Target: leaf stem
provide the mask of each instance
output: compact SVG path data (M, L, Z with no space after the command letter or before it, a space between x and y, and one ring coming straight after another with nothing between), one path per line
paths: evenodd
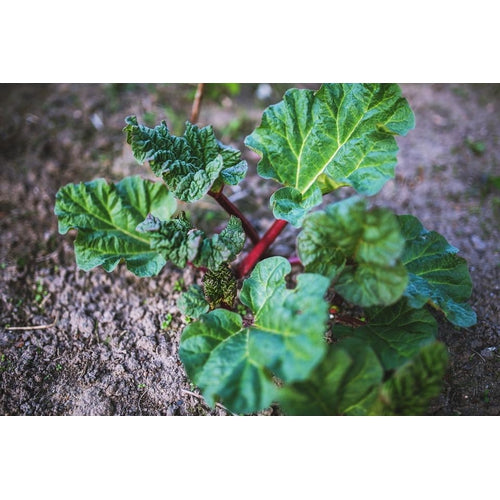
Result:
M237 217L241 220L243 228L245 232L255 246L260 240L260 238L256 230L250 222L238 208L223 194L222 190L218 191L209 191L209 195L213 197L226 212Z
M352 328L356 328L361 326L366 325L366 322L358 318L350 316L344 315L335 315L334 321L337 323L342 324L348 326Z
M249 253L242 262L239 268L238 273L239 277L245 277L253 268L262 256L271 245L279 234L281 233L286 226L288 222L282 219L277 219Z
M226 212L239 218L242 223L243 229L254 245L259 242L260 238L257 232L253 226L238 208L222 193L223 185L218 190L210 190L208 194L213 197ZM190 120L191 124L195 124L198 120L205 83L198 83L196 93L194 98Z
M198 83L196 92L192 106L190 121L193 125L197 122L199 117L200 107L203 95L204 87L205 83Z
M297 265L301 266L303 264L298 256L293 256L288 258L289 263L293 266L293 265Z

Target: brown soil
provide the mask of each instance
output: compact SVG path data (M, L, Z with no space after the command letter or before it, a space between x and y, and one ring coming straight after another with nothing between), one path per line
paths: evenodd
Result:
M134 114L151 125L164 118L177 134L190 113L194 85L21 84L0 86L0 235L0 415L226 415L224 408L209 409L189 382L177 355L178 340L185 321L174 306L179 292L200 277L168 265L157 278L138 279L122 267L110 274L98 268L87 274L75 267L71 235L59 236L53 210L55 193L63 184L101 177L116 181L135 172L149 177L148 169L136 165L122 132L125 115ZM440 319L440 337L450 349L450 365L442 393L429 407L429 415L500 415L499 249L500 191L491 180L500 175L500 86L464 84L406 84L401 86L416 115L417 128L399 140L400 152L396 179L388 183L374 201L397 211L417 215L427 228L441 232L469 263L474 286L471 303L478 315L478 324L468 329L456 329ZM250 165L249 177L229 194L262 233L272 221L266 202L274 187L254 174L257 157L243 147L243 139L258 123L264 107L280 99L288 85L275 85L267 102L256 99L256 85L242 85L239 94L231 97L229 89L216 89L204 99L199 123L213 123L220 138L242 149ZM221 219L206 209L218 208L205 199L194 216L207 228L216 226ZM295 232L289 227L273 248L276 254L293 250ZM39 329L10 330L10 328L45 325Z

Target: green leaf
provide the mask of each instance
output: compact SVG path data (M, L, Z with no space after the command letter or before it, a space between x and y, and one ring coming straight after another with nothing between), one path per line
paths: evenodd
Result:
M184 268L188 262L192 262L197 256L200 249L201 243L205 236L203 231L194 229L184 213L180 213L177 217L165 222L159 218L149 214L145 220L137 226L137 231L143 234L148 235L151 241L151 247L162 256L165 260L169 260L179 267Z
M206 267L213 270L217 270L222 263L233 261L243 248L246 238L241 221L238 217L231 216L226 227L218 234L204 240L200 249L200 253L195 261L195 265Z
M347 266L335 283L335 290L349 302L365 307L376 305L388 305L393 303L399 299L405 288L408 281L407 273L401 263L391 267L386 267L378 265L370 265L368 263L357 266Z
M128 269L139 277L157 275L165 264L165 259L156 251L150 247L150 238L136 230L136 225L150 213L167 220L176 210L176 201L163 184L144 180L137 176L126 178L115 184L109 184L103 179L77 184L69 184L60 189L56 195L55 213L58 217L59 233L64 234L71 229L78 229L78 234L74 244L77 266L86 271L100 265L107 271L112 271L122 259L126 262Z
M394 369L401 365L416 354L424 346L435 341L437 330L437 323L433 316L425 309L413 309L404 298L395 304L387 307L376 307L365 310L367 324L353 329L343 325L335 325L332 330L335 337L340 338L356 338L366 343L376 352L386 370Z
M275 195L274 214L276 218L283 218L295 225L300 225L301 219L312 203L310 199L318 200L318 193L325 193L342 186L352 186L359 194L374 195L393 176L398 147L393 135L404 135L414 127L414 116L406 100L402 98L400 88L394 84L325 84L317 91L292 89L286 92L283 101L266 109L263 115L261 125L245 140L245 144L262 157L258 165L259 176L273 179L290 189L285 193ZM298 199L296 210L282 210L282 200L289 195L291 204ZM287 220L290 211L294 216Z
M315 416L338 415L368 415L376 401L384 372L376 355L372 349L361 341L354 339L346 339L338 343L330 346L326 356L314 370L306 381L292 384L283 388L279 393L278 400L285 413L291 415L306 415Z
M416 354L414 358L397 370L390 379L385 382L381 388L378 401L373 410L373 414L386 415L420 415L426 411L431 399L437 397L441 390L448 363L448 353L445 345L440 342L435 342L424 347Z
M456 255L459 250L450 245L444 237L436 232L426 230L417 218L410 215L398 216L402 234L406 241L402 261L409 274L409 283L405 293L412 307L418 308L427 303L442 311L450 322L460 327L469 327L476 323L476 314L466 302L470 298L472 290L472 282L466 260Z
M241 160L240 152L217 141L211 126L200 128L186 121L186 129L183 136L179 137L171 135L165 122L152 129L138 123L135 116L128 116L126 120L127 126L123 129L127 134L127 142L131 145L133 153L139 164L148 161L155 175L161 177L176 197L182 201L191 202L199 199L206 195L213 185L220 182L231 184L237 184L245 177L247 169L247 163Z
M217 309L205 314L201 315L198 321L188 324L182 334L178 353L180 358L184 364L188 375L193 382L198 385L203 382L203 377L205 365L212 355L215 348L219 346L225 341L241 330L242 326L242 320L240 316L234 312L221 309ZM217 379L211 382L215 384Z
M302 195L299 191L293 188L288 187L277 190L271 197L270 201L275 217L286 220L295 227L299 227L302 225L305 215L313 208L321 203L322 197L320 190L314 190L307 196Z
M224 145L218 141L219 153L222 157L224 167L221 171L220 175L223 182L230 185L237 185L245 178L247 171L247 162L241 160L241 152L229 146Z
M318 211L308 215L304 221L304 227L297 239L298 252L307 272L315 272L334 280L335 290L347 300L355 304L366 307L376 305L388 305L397 301L403 293L408 283L407 272L399 259L404 247L404 242L396 216L386 209L378 208L367 210L365 201L356 196L328 206L324 211Z
M136 227L140 233L148 234L151 239L151 246L165 258L181 268L185 267L188 262L192 262L196 266L217 270L222 263L234 260L243 247L245 239L245 235L241 222L237 217L231 216L225 229L209 238L204 232L193 227L183 212L176 217L168 221L163 221L149 214L145 220Z
M281 257L271 257L258 263L251 275L244 283L240 296L241 302L248 307L254 315L253 324L243 326L240 316L230 311L217 309L201 317L199 322L188 325L182 334L179 354L188 374L201 389L206 400L211 406L219 399L231 410L238 413L251 413L266 407L275 399L277 389L274 376L287 383L305 379L325 353L324 330L328 315L328 306L323 298L328 286L328 280L322 276L309 274L299 275L296 288L290 290L286 286L286 277L292 269L287 260Z
M181 313L192 318L197 318L209 311L209 305L205 297L202 287L198 285L191 285L187 290L181 294L177 300L177 306Z

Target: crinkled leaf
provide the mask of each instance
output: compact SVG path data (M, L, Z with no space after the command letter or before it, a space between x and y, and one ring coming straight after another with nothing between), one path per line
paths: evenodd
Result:
M405 292L412 307L419 308L428 302L433 306L441 310L450 322L460 327L469 327L476 323L476 314L466 302L470 298L472 290L472 282L466 260L456 255L459 250L450 245L444 237L436 232L426 230L417 218L410 215L398 216L402 234L406 241L402 260L409 274L409 285Z
M70 184L60 189L56 195L55 213L59 221L59 233L64 234L70 229L78 229L78 234L75 243L76 262L80 268L87 271L101 264L106 271L112 271L122 259L126 262L128 269L138 276L152 276L158 274L165 264L165 258L150 246L150 238L136 230L136 226L150 213L167 220L176 210L175 199L162 183L155 183L136 177L128 177L115 184L109 184L103 179L77 184Z
M282 209L284 194L274 196L277 203L273 207L275 217L284 219L298 226L302 218L311 203L304 200L318 197L318 192L325 193L342 186L351 186L361 194L372 195L378 192L388 179L393 178L398 148L394 135L404 135L414 127L414 116L406 100L402 98L399 86L392 84L325 84L317 91L292 89L286 92L283 101L266 109L263 115L261 124L244 142L261 156L257 171L263 178L271 178L296 191L290 198L290 203L300 200L295 210ZM287 220L289 213L294 215Z
M219 143L219 153L222 156L224 167L221 171L220 175L221 179L225 184L236 185L240 183L245 177L248 169L246 161L241 160L241 155L240 151Z
M376 307L365 310L367 324L356 328L352 328L342 325L334 325L333 330L333 335L338 338L352 337L363 341L376 352L386 370L395 369L412 357L424 346L435 341L437 330L437 323L433 316L425 309L413 309L404 298L395 304L387 307Z
M221 307L232 308L237 295L237 281L229 265L226 263L221 265L216 269L209 269L205 274L203 278L203 284L205 296L210 305L210 309Z
M226 227L218 234L204 240L201 247L200 252L195 262L196 265L203 266L215 270L223 263L233 261L243 248L245 240L245 235L241 221L238 217L231 216Z
M198 266L216 270L223 262L232 261L243 248L245 237L241 222L237 217L231 216L227 226L221 233L208 238L203 231L194 228L182 212L179 216L168 221L163 221L151 214L137 227L138 231L150 235L152 248L179 267L185 267L188 261Z
M281 257L271 257L258 263L251 275L244 283L240 298L241 302L250 308L254 316L253 323L247 327L242 325L240 316L229 311L217 309L201 317L199 322L188 325L182 335L179 353L188 374L199 387L208 403L212 404L220 399L231 410L238 413L251 413L267 407L276 396L277 387L273 379L274 375L286 383L305 379L325 353L324 330L328 314L328 306L323 298L329 283L327 279L319 275L307 274L299 275L297 285L294 289L286 289L286 277L292 269L287 260ZM225 324L231 324L232 328L225 328ZM211 349L210 353L206 348L207 344Z
M177 300L177 306L181 313L192 318L197 318L209 311L209 304L206 299L202 287L198 285L191 285L186 291L181 294Z
M308 215L304 221L304 227L297 239L298 252L307 272L319 273L335 280L335 290L347 300L360 306L387 305L396 302L403 293L408 283L407 273L399 258L403 250L404 242L396 216L388 210L380 208L367 210L365 200L355 197L327 206L326 211L318 211Z
M424 413L427 409L431 399L437 397L441 390L448 363L448 353L445 345L440 342L435 342L422 348L413 358L400 368L385 382L381 388L378 401L373 410L373 414L386 415L419 415Z
M148 161L154 173L163 179L169 188L178 199L189 202L202 198L216 182L236 184L242 180L246 174L247 166L246 162L241 160L240 152L217 141L211 126L200 128L187 122L184 135L179 137L171 135L165 122L153 128L138 124L136 116L128 116L126 120L127 126L123 129L127 134L127 142L131 145L133 153L139 164Z
M160 254L167 260L182 268L186 266L187 262L192 262L198 254L204 235L203 231L194 229L188 220L182 212L179 216L168 221L164 221L150 214L147 217L137 228L140 233L149 235L151 242L151 247Z
M384 372L376 355L372 349L361 341L354 339L346 339L330 347L326 356L313 371L306 381L292 384L283 388L279 393L278 400L285 413L291 415L308 415L315 416L338 415L368 415L377 399L379 388Z

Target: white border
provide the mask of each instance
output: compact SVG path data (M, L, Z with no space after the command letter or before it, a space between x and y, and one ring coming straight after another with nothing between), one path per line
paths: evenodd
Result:
M5 4L2 8L2 29L0 35L2 50L1 82L195 82L201 80L211 82L361 81L434 82L500 82L500 71L497 61L497 19L492 2L483 1L450 3L437 0L421 0L417 3L390 0L345 2L302 2L255 0L249 4L225 0L178 2L129 1L112 2L90 0L80 3L52 0L37 3L33 0Z
M0 421L3 429L0 462L2 473L2 492L12 493L5 498L31 498L112 498L129 499L162 497L203 498L354 498L408 499L437 498L493 498L498 464L485 450L497 450L500 443L496 419L483 417L172 417L3 417Z

